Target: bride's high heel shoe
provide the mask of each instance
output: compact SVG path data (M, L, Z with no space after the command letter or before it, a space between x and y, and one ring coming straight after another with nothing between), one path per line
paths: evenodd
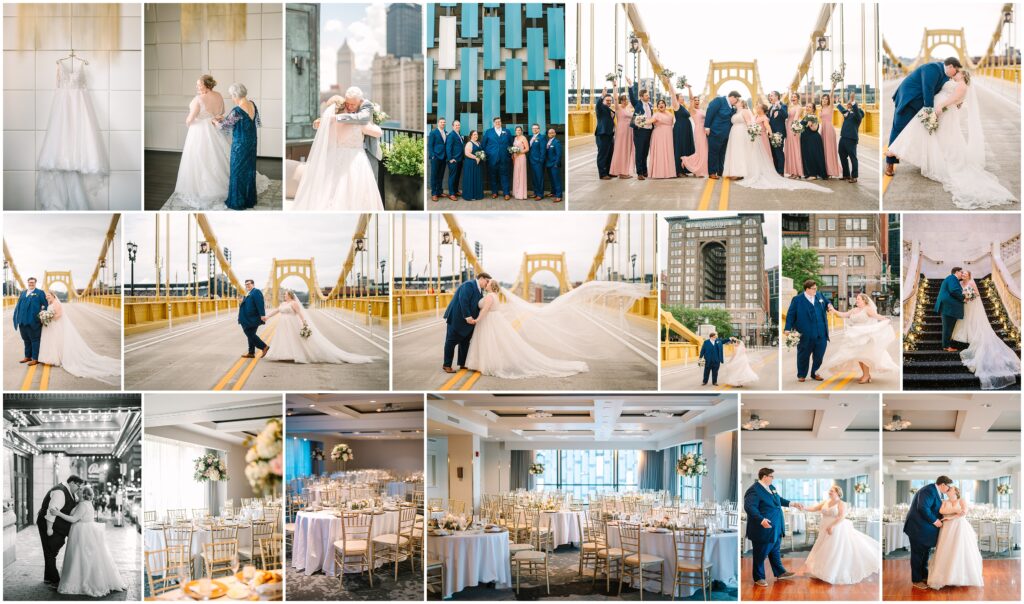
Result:
M857 383L862 384L871 383L872 381L870 377L866 377L868 378L861 378Z

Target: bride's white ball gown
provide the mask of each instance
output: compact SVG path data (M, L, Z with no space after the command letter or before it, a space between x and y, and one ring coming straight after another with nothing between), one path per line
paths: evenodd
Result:
M808 555L801 573L832 584L856 584L879 572L881 547L879 542L856 529L849 519L839 519L839 504L829 506L829 502L823 502L821 512L821 522L818 535L811 551Z
M975 88L979 83L967 85L966 97L959 107L953 104L940 113L938 129L930 134L915 116L888 148L890 152L904 162L918 166L923 176L940 183L951 196L954 204L961 209L986 208L1016 202L1014 195L1000 184L996 176L986 170L984 133ZM949 79L934 98L935 105L939 106L956 94L959 82Z
M83 595L93 597L102 597L114 591L123 591L127 589L127 583L121 575L107 546L105 539L106 524L95 522L95 509L90 501L81 501L76 507L72 516L80 519L71 528L65 549L63 565L58 591L63 594Z
M733 357L723 364L719 373L719 382L730 386L739 387L755 383L759 380L759 376L754 371L751 366L748 359L745 346L741 341L736 344Z
M944 518L934 553L929 562L929 567L927 584L935 590L947 586L984 586L982 555L979 550L977 534L966 517L956 517L961 511L961 504L945 501L940 510Z
M96 380L120 387L121 360L103 356L93 351L79 333L73 322L64 310L61 303L56 300L49 304L49 309L57 316L42 330L38 360L43 364L60 367L69 374L77 377Z
M269 314L268 318L280 313L280 318L275 331L270 351L265 360L270 361L291 361L296 363L363 364L373 362L376 358L348 352L336 346L320 333L319 329L310 322L298 303L285 302ZM304 324L308 324L312 332L308 338L301 337L300 332Z
M968 343L968 348L960 352L961 362L980 380L982 390L1001 389L1016 383L1016 376L1020 374L1021 368L1020 357L994 332L980 296L964 304L964 318L958 321L953 329L952 340ZM978 291L977 285L972 279L967 285Z
M828 346L822 365L825 372L831 375L847 372L859 372L859 363L863 363L869 367L872 374L898 372L899 368L887 349L896 338L891 321L881 321L869 316L866 310L854 308L845 322L845 330L839 333L834 333Z
M736 110L731 119L731 127L726 148L726 154L723 172L723 177L743 177L735 182L736 185L753 189L808 190L824 193L831 193L830 189L816 184L783 177L776 172L772 158L765 150L763 144L759 139L751 141L747 131L747 122L744 117L744 111L749 115L749 110Z

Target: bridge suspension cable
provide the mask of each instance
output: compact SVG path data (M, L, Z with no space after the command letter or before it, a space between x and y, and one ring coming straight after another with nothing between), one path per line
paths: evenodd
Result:
M18 285L22 289L26 289L25 283L17 269L13 257L10 252L5 239L3 241L3 248L4 258L12 272L12 275Z
M91 294L97 279L99 275L116 234L118 224L121 215L115 212L112 216L96 263L90 278L86 286L81 295L85 297ZM69 297L75 292L73 287L69 287Z

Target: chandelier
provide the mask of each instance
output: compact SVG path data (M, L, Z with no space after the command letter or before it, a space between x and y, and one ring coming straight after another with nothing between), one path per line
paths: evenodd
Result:
M742 424L742 429L752 431L766 428L770 422L766 420L762 420L757 414L752 414L749 420Z
M651 418L670 418L675 416L671 412L656 410L652 410L644 413L645 416Z
M553 417L553 414L543 411L535 411L525 415L529 419L545 419Z
M891 420L882 425L886 431L900 431L904 430L910 426L911 422L903 419L900 415L893 415Z

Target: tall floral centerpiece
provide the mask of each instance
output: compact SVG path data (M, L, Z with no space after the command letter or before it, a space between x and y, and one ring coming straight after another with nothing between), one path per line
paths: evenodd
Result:
M283 426L279 417L268 420L263 430L253 438L247 439L246 444L249 448L246 455L247 464L245 472L255 495L264 496L275 495L282 480L283 470Z
M708 472L705 456L690 452L677 459L677 475L687 477L697 477L706 476Z
M344 472L348 461L351 461L354 457L353 450L346 444L342 443L337 445L332 449L331 458L334 461L341 461L342 465L342 469Z
M212 453L208 453L194 460L195 466L194 480L197 482L213 482L230 480L227 471L226 462L218 454Z
M538 477L544 474L545 470L545 465L542 463L531 463L529 467L528 471L531 476ZM535 478L535 489L539 492L543 490L543 485L540 481Z

